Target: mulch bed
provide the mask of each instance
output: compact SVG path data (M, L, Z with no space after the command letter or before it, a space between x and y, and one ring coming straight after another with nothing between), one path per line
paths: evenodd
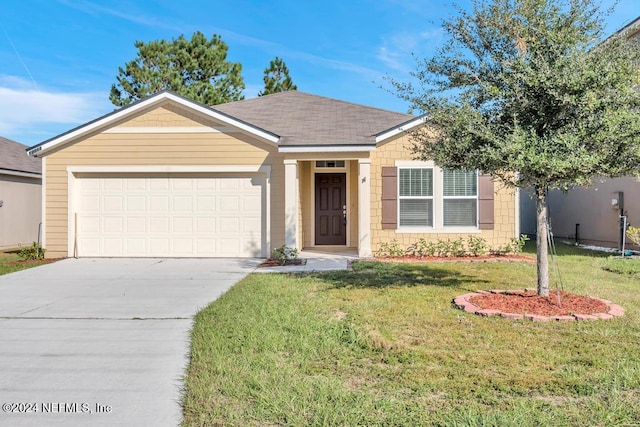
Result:
M620 317L624 315L624 309L620 306L606 300L563 291L559 291L559 302L557 291L551 291L548 297L538 296L536 292L530 290L518 291L490 290L492 291L480 291L459 296L454 299L454 305L458 308L468 312L484 316L498 316L515 319L524 319L536 321L542 321L557 320L561 321L610 319L614 317Z
M388 262L417 263L421 263L426 262L430 263L445 262L507 262L522 261L534 263L536 262L535 257L513 254L515 255L490 255L451 257L430 256L418 257L420 256L407 255L396 257L386 256L373 258L377 261Z
M559 306L557 292L553 290L548 297L538 296L536 292L516 292L492 293L480 295L470 298L470 301L482 309L492 309L510 313L532 314L548 316L559 316L568 315L576 313L589 314L604 312L608 312L608 305L602 301L586 296L560 291Z
M272 258L268 258L260 264L259 263L258 267L275 267L297 265L305 265L306 263L306 259L301 259L287 260L283 265L279 260Z

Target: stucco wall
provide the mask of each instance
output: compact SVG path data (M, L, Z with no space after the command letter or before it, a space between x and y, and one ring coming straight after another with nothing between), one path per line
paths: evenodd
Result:
M371 166L371 213L372 249L374 253L379 249L382 242L389 242L395 239L401 247L405 248L415 243L421 238L430 241L464 238L470 233L452 233L444 231L421 233L406 233L395 230L382 228L382 167L391 167L396 166L396 160L412 160L414 156L410 149L410 143L409 136L403 135L381 145L371 154L372 161ZM495 248L506 245L512 238L517 237L516 226L516 205L515 190L506 188L498 182L494 182L494 230L479 230L472 234L483 238L491 247Z
M29 245L38 240L38 231L42 216L41 205L42 200L41 189L41 180L36 178L20 177L0 174L0 199L2 203L0 210L0 249L14 248L25 245Z
M223 127L223 132L181 133L140 133L140 127L215 127L220 125L174 105L168 105L142 113L117 126L117 133L99 133L47 155L45 164L46 184L46 241L47 255L55 257L66 257L68 253L68 176L67 167L72 166L160 166L171 165L194 166L271 165L270 187L271 191L270 209L271 213L271 248L278 247L284 243L284 164L275 147L239 132L229 133ZM121 133L132 127L139 128L127 133Z

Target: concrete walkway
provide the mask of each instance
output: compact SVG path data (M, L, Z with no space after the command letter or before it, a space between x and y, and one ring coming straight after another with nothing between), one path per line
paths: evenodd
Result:
M350 268L350 263L358 258L356 251L325 252L312 250L305 250L300 252L299 258L306 260L306 263L302 265L294 265L271 267L261 267L256 269L256 272L263 273L271 273L284 272L288 273L322 271L345 270Z
M193 315L254 269L262 260L252 259L69 259L0 277L0 403L4 404L0 417L0 426L175 426L181 422L181 398L182 380L188 359L189 337Z

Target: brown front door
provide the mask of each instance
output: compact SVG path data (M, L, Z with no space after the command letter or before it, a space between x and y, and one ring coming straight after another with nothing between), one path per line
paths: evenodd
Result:
M346 209L346 174L342 173L331 174L323 173L317 173L315 176L315 245L346 245L346 221L345 217Z

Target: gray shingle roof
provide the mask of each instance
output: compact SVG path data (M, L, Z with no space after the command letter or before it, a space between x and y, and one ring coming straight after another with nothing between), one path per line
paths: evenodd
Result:
M325 145L375 145L375 136L412 119L413 116L309 94L298 91L287 91L246 100L213 106L213 109L234 117L280 136L279 146Z
M26 146L17 142L1 137L0 138L0 171L5 170L17 172L21 172L41 174L41 159L28 156L26 152Z

